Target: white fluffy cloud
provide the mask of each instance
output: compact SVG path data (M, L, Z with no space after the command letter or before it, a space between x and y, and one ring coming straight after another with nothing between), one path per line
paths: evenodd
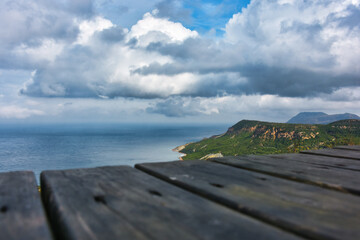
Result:
M0 118L7 118L12 119L10 118L21 119L28 118L28 117L36 115L44 115L45 113L39 110L34 109L30 109L13 105L9 105L11 106L0 106Z
M288 1L253 0L247 8L241 13L235 14L226 26L226 40L238 46L240 52L247 61L253 63L262 63L268 66L280 66L290 68L301 68L312 71L329 72L336 74L342 74L350 72L354 74L360 75L360 68L354 62L360 62L360 31L358 20L360 12L359 1L344 0L340 1L314 1L294 0Z
M165 43L176 43L181 44L185 40L189 38L194 38L198 37L198 33L190 30L186 28L180 23L172 22L166 19L155 17L158 12L157 10L154 10L152 14L148 13L145 14L142 20L138 21L136 25L132 26L130 33L128 35L128 39L134 38L137 40L138 46L145 47L152 43L160 42Z
M161 64L172 63L173 59L155 52L148 52L147 47L151 44L163 43L179 45L187 39L199 37L196 32L188 30L179 23L175 23L165 19L158 18L148 12L140 21L129 30L120 28L111 24L108 20L98 17L92 21L87 21L80 23L80 33L76 43L66 47L53 63L47 65L43 68L38 68L35 75L27 84L22 93L35 96L54 97L118 97L116 96L147 98L160 97L167 97L171 95L182 94L191 91L190 87L198 77L190 73L182 73L172 77L158 74L143 76L133 72L133 70L150 64L155 61Z
M108 29L114 26L111 21L108 20L101 17L97 17L91 20L86 20L79 23L79 33L76 41L74 44L86 45L91 39L91 37L97 32L105 30L103 29Z

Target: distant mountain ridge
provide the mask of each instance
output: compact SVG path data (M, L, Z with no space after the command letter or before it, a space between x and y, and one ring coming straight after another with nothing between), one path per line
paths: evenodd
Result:
M360 117L354 114L349 113L339 114L328 115L328 114L321 112L301 112L289 120L287 123L300 124L328 124L337 121L349 119L359 119L360 121Z
M360 144L360 120L352 119L338 121L325 125L276 123L246 120L241 121L229 128L227 132L222 134L206 138L198 142L185 144L174 149L187 155L181 158L185 160L192 159L205 159L216 156L231 156L251 154L270 154L281 153L298 152L302 150L314 149L332 147L336 145L351 145Z

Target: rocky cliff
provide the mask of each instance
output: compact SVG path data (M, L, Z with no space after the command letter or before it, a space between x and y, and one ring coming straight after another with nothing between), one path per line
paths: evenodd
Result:
M313 149L330 147L337 145L360 144L360 120L344 120L325 125L295 124L277 123L243 120L228 129L226 133L207 138L199 142L191 143L185 145L178 148L178 151L187 155L182 159L206 159L213 156L230 156L246 154L265 154L280 153L297 152L301 150Z

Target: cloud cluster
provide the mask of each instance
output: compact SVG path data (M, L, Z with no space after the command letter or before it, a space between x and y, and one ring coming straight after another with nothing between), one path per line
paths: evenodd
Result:
M229 95L269 94L290 97L312 97L331 93L342 88L360 86L360 66L355 62L360 62L360 29L358 23L360 15L360 0L327 1L279 0L253 0L243 11L234 15L226 25L224 38L211 39L202 37L196 32L187 29L180 23L173 22L160 14L171 9L167 4L175 1L165 1L158 5L161 11L155 10L151 13L146 13L130 30L122 28L101 17L94 17L69 24L74 28L66 28L68 34L60 34L62 24L47 33L41 44L50 48L59 34L65 38L73 39L67 43L45 64L37 66L35 75L21 91L24 95L47 97L84 97L107 98L123 97L144 98L167 98L173 96L209 97ZM88 9L80 8L88 16L92 12Z
M217 89L233 94L274 94L293 97L315 96L321 93L330 93L337 89L352 86L360 86L360 66L353 63L360 61L360 30L357 19L360 18L359 1L259 1L255 0L245 9L231 18L225 28L225 37L216 43L204 39L186 40L183 45L156 44L150 50L157 51L164 55L173 57L176 61L172 63L161 65L155 62L136 71L144 75L153 74L161 74L170 76L187 72L202 76L222 74L217 76L221 86ZM238 73L238 78L246 79L246 84L242 81L234 82L223 79L223 74L230 74ZM202 82L202 87L212 94L213 85Z
M16 0L5 0L0 2L0 68L7 69L33 69L44 65L50 60L54 59L56 55L60 53L63 46L72 42L76 39L79 31L78 24L82 20L90 18L94 15L92 4L90 0L75 0L53 1L40 0L38 1Z
M249 118L259 118L253 110L265 115L275 111L281 116L286 116L296 105L296 111L326 109L330 112L346 106L348 110L355 109L360 100L360 45L360 0L318 1L292 0L252 0L248 6L230 18L224 28L224 36L210 37L185 27L182 23L188 24L194 17L180 0L142 1L144 8L158 7L153 11L142 15L141 19L129 19L129 28L122 27L121 20L126 12L133 11L137 4L125 1L116 5L116 12L109 11L112 5L107 0L78 0L44 1L7 0L0 2L0 70L24 69L28 72L33 71L29 81L21 88L20 93L24 96L51 98L55 115L62 112L66 116L73 116L75 112L81 112L79 119L87 111L95 115L98 111L104 114L112 114L119 103L138 110L123 109L127 113L140 111L156 117L160 114L170 117L195 117L199 115L221 116L233 112ZM1 103L0 118L21 118L42 115L51 108L41 104L36 106L27 104L20 106L15 95L9 98L5 85L1 82L3 89L0 93ZM61 98L77 98L74 105L57 105L58 101L69 101ZM20 80L4 76L2 82L12 79L11 92L14 85L18 88ZM107 9L110 19L96 13L96 9ZM113 101L99 101L95 99L117 99ZM212 5L206 11L211 11Z
M360 42L358 21L356 20L360 17L359 0L351 1L347 0L337 1L324 0L320 1L286 0L280 0L278 1L252 1L248 7L241 13L235 14L226 26L226 39L232 43L238 45L247 50L243 54L249 63L255 63L260 62L268 66L276 66L280 65L286 68L294 68L305 69L315 72L320 72L329 71L333 73L340 73L353 72L359 75L360 69L352 66L353 60L359 60L359 46Z
M186 29L179 23L175 23L165 19L155 17L156 11L152 14L148 13L129 30L114 25L106 19L98 17L90 21L82 22L77 41L63 49L53 62L41 67L37 68L36 73L21 93L32 96L51 97L98 97L103 98L126 97L144 98L165 97L182 93L189 91L188 86L193 80L191 74L183 73L173 77L155 74L147 76L135 73L135 69L145 66L155 61L161 64L173 62L172 58L147 49L152 44L160 42L168 44L176 44L181 45L186 39L199 37L196 32Z
M252 119L284 122L299 112L318 111L320 110L330 114L342 113L346 110L352 113L358 113L358 107L360 103L360 97L359 92L360 88L355 89L345 89L338 91L333 95L323 95L320 97L311 98L289 97L282 97L274 95L243 95L239 96L231 95L219 97L212 97L208 98L200 97L193 98L187 97L173 97L166 99L158 100L145 110L149 113L154 113L164 115L170 117L182 117L193 118L197 116L211 116L211 118L207 118L215 121L222 122L230 121L232 119L239 120L239 118L246 119ZM342 97L346 94L352 95L352 102L347 99Z

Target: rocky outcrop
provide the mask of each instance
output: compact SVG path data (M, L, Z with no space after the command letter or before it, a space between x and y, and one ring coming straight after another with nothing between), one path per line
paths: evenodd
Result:
M298 152L304 150L332 147L336 145L347 145L360 144L360 120L351 119L338 121L330 124L324 125L296 124L277 123L243 120L229 128L226 133L208 138L205 138L201 141L180 146L176 150L187 155L182 158L187 159L208 159L214 157L229 156L233 156L245 154L264 154L279 153Z
M224 156L220 153L214 153L216 154L210 153L212 154L208 154L201 158L199 159L202 160L207 160L213 158L220 158Z

